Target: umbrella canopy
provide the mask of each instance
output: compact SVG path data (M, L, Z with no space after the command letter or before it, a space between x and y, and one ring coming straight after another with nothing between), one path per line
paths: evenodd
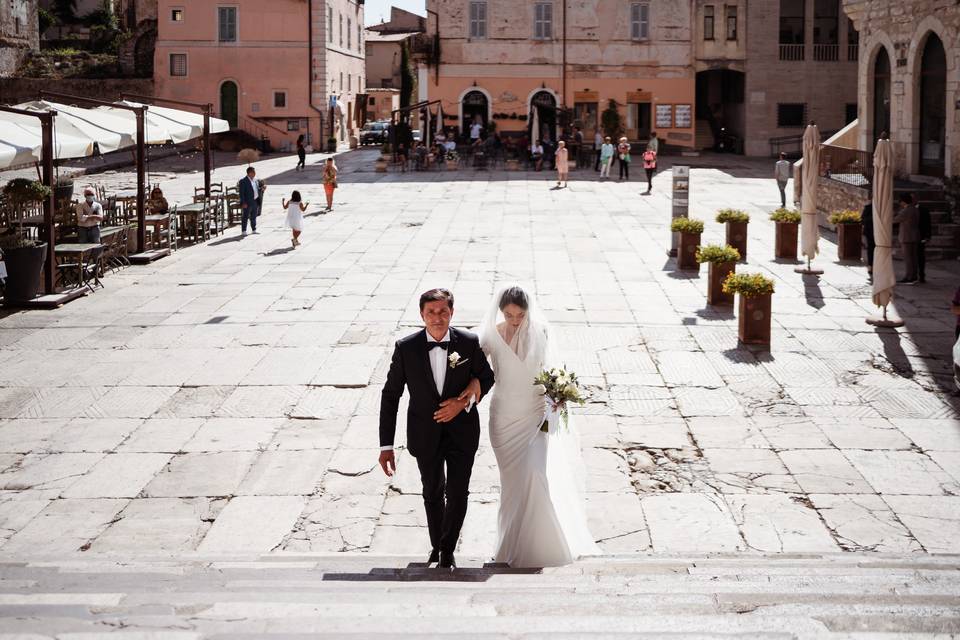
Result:
M889 140L880 139L877 145L874 156L873 209L873 230L876 246L874 253L873 272L873 302L879 307L885 307L892 301L895 282L895 277L892 259L893 187L892 164L892 153Z
M54 110L58 112L57 127L59 132L79 138L84 138L97 143L101 152L108 152L136 145L136 132L127 121L111 114L92 109L88 109L41 100L16 105L16 108L34 111L45 111Z
M186 125L174 123L153 113L151 106L145 113L144 131L146 144L161 144L171 141L178 143L190 139L191 128ZM136 114L128 110L102 106L95 109L98 111L109 114L126 121L128 125L136 132Z
M820 137L818 129L815 123L807 126L806 130L803 136L803 165L802 178L803 184L801 202L802 224L801 231L801 251L804 256L811 260L818 254L818 223L816 206L820 151Z
M536 144L540 139L540 135L539 110L537 106L532 106L531 124L531 145Z
M165 126L170 130L172 136L180 136L181 127L189 127L189 132L184 140L200 137L203 133L203 115L195 112L150 105L147 114L152 118L156 118L158 122L166 122ZM230 125L226 120L210 117L210 134L229 131ZM132 106L143 106L138 102L124 101L121 103ZM180 142L177 137L173 137L174 142Z
M438 105L438 112L436 120L436 126L435 133L437 137L442 133L443 129L443 118L442 105Z
M32 163L41 159L42 143L42 130L38 119L29 116L0 112L0 169L16 165ZM88 156L92 154L93 144L89 139L76 137L60 132L59 119L54 118L54 158L58 159Z

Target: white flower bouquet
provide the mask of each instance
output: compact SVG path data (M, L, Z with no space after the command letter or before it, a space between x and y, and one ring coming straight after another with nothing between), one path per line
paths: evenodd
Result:
M551 415L561 414L565 428L569 420L568 403L574 402L582 405L585 401L580 388L576 374L561 368L554 368L547 370L542 370L535 379L533 383L545 397L547 401L547 413L539 430L548 432Z

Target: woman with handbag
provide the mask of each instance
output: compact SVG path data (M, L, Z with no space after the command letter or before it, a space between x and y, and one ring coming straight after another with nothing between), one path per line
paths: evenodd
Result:
M332 211L334 190L337 188L337 178L338 170L332 157L326 160L323 172L323 181L327 204L326 211Z

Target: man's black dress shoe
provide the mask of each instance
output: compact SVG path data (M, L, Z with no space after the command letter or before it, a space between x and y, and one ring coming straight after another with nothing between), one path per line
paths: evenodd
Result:
M440 554L438 549L433 549L431 552L427 562L428 565L438 563Z
M441 552L440 554L438 567L444 569L452 569L456 568L456 564L453 552Z

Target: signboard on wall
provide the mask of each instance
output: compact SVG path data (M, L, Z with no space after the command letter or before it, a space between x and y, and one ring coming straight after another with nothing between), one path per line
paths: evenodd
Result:
M672 169L672 218L687 217L689 208L689 189L690 185L689 176L689 166L674 165ZM672 233L671 243L670 256L676 256L679 242L679 233Z
M643 103L652 101L652 92L645 92L639 91L637 92L627 92L626 97L626 103Z
M675 120L674 125L677 128L690 128L692 125L692 104L677 104L675 107L674 116Z
M657 129L662 129L671 128L673 125L673 105L667 104L657 104L655 114L655 125Z
M599 102L599 91L574 91L574 102Z

